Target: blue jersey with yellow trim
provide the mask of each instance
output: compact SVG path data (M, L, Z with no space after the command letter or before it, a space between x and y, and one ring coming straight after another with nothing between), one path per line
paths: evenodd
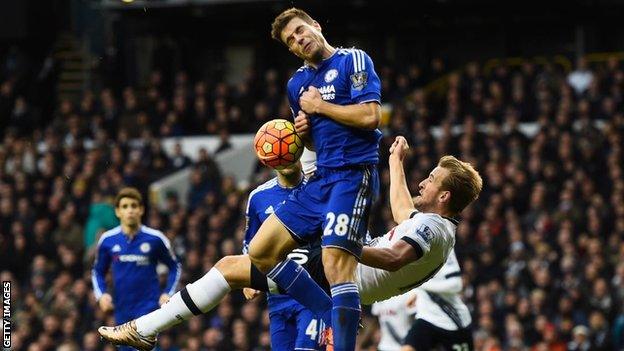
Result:
M287 86L289 103L295 117L301 109L299 102L300 95L311 86L317 87L323 100L337 105L349 105L370 102L380 103L381 97L381 86L379 78L374 69L372 60L364 51L353 48L349 49L338 48L329 58L322 61L317 68L306 65L297 70L289 81ZM310 115L311 135L317 155L317 166L322 167L335 168L354 165L371 164L377 164L379 160L378 150L381 133L378 129L372 130L365 130L347 126L321 115Z

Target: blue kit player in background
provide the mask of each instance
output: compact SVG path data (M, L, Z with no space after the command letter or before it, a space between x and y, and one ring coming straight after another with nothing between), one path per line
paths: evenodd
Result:
M171 248L169 240L159 231L148 227L141 224L141 218L144 212L142 197L138 190L131 188L124 188L117 195L115 199L115 213L121 225L102 234L97 245L97 255L92 273L93 291L100 307L104 312L114 311L115 320L117 324L124 323L156 309L161 305L167 302L170 296L174 294L181 274L181 268ZM164 263L169 269L167 282L164 291L161 287L156 269L158 262ZM113 290L106 283L106 272L112 267Z
M319 350L318 341L321 324L315 314L287 295L269 293L267 297L270 323L271 349L275 351L310 350ZM247 254L249 244L260 226L287 198L294 191L303 185L304 180L301 163L297 162L292 166L282 170L276 170L276 177L259 186L250 193L246 210L247 224L243 246L243 253ZM309 270L306 263L311 262L320 262L320 242L293 250L288 257ZM247 299L253 299L261 292L250 288L244 288L243 293ZM316 265L316 270L320 266Z

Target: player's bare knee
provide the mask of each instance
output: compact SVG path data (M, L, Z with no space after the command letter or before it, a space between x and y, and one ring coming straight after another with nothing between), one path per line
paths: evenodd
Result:
M228 281L228 277L236 270L237 260L237 256L226 256L222 258L215 264L214 268L216 268Z
M279 262L276 258L266 254L262 252L252 251L252 249L250 246L249 256L251 263L263 273L267 273Z
M214 266L223 276L232 289L236 289L246 287L249 285L250 279L250 263L248 257L244 255L238 255L236 256L226 256L219 260Z
M351 282L355 281L355 268L357 264L357 259L348 252L340 249L330 248L324 248L323 251L322 258L325 274L329 283L332 285L345 282Z

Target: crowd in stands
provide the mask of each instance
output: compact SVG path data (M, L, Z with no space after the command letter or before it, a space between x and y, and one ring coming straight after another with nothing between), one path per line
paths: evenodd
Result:
M456 251L463 270L464 298L472 312L476 350L608 350L624 348L624 153L624 124L623 103L624 73L617 59L589 66L583 61L569 74L554 65L535 65L528 60L520 66L498 66L487 70L477 61L449 74L443 93L435 95L423 88L445 70L441 60L434 60L433 70L414 65L403 68L377 67L383 83L383 100L393 107L389 121L383 128L380 171L383 193L373 213L372 232L380 236L394 225L388 204L387 150L396 135L406 135L411 146L406 175L413 191L442 155L450 153L474 164L484 177L484 190L479 200L463 213L457 232ZM0 279L12 282L13 350L113 350L112 346L101 343L95 331L99 325L113 325L113 319L99 310L92 292L90 276L98 234L116 225L111 198L124 185L135 186L145 194L149 183L175 170L192 166L190 205L184 208L175 193L167 198L165 211L149 207L143 222L166 233L184 266L180 287L201 277L221 256L240 253L244 230L246 198L252 187L272 177L269 170L259 168L250 188L239 189L230 174L221 174L211 154L202 149L194 162L180 151L167 155L158 138L196 134L221 135L226 145L228 134L253 132L267 119L291 116L283 91L289 73L268 69L262 72L249 72L248 78L234 87L219 81L195 81L182 71L169 78L154 70L146 86L83 92L80 100L60 100L54 115L34 115L38 107L16 88L24 83L4 70L0 82L1 133L0 164ZM240 293L232 293L211 312L160 336L158 350L269 350L268 318L263 298L246 303ZM374 350L380 335L374 319L367 314L359 337L361 350ZM535 130L522 130L523 122L534 122Z

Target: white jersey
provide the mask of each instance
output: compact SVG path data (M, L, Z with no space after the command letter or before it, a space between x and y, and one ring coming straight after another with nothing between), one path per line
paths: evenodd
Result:
M418 245L424 255L419 259L406 265L398 270L393 272L358 264L357 269L357 282L362 304L371 304L377 301L382 301L394 296L400 295L422 284L431 278L443 265L453 248L455 240L456 221L433 213L424 213L417 212L409 219L404 221L382 237L374 239L369 245L373 247L388 248L393 246L398 240L404 240L414 246Z
M397 296L384 301L374 303L371 308L372 314L378 316L380 328L381 336L377 349L380 351L397 351L401 349L402 342L410 329L413 319L412 315L407 308L407 301L414 292L410 292Z
M452 250L445 264L436 275L416 289L417 298L416 301L416 318L424 320L440 328L447 330L456 330L468 327L472 321L468 307L465 305L460 296L463 286L460 268L454 250Z
M315 152L308 149L309 148L304 148L303 152L300 158L300 160L302 164L302 170L305 175L308 175L316 171L316 154Z

